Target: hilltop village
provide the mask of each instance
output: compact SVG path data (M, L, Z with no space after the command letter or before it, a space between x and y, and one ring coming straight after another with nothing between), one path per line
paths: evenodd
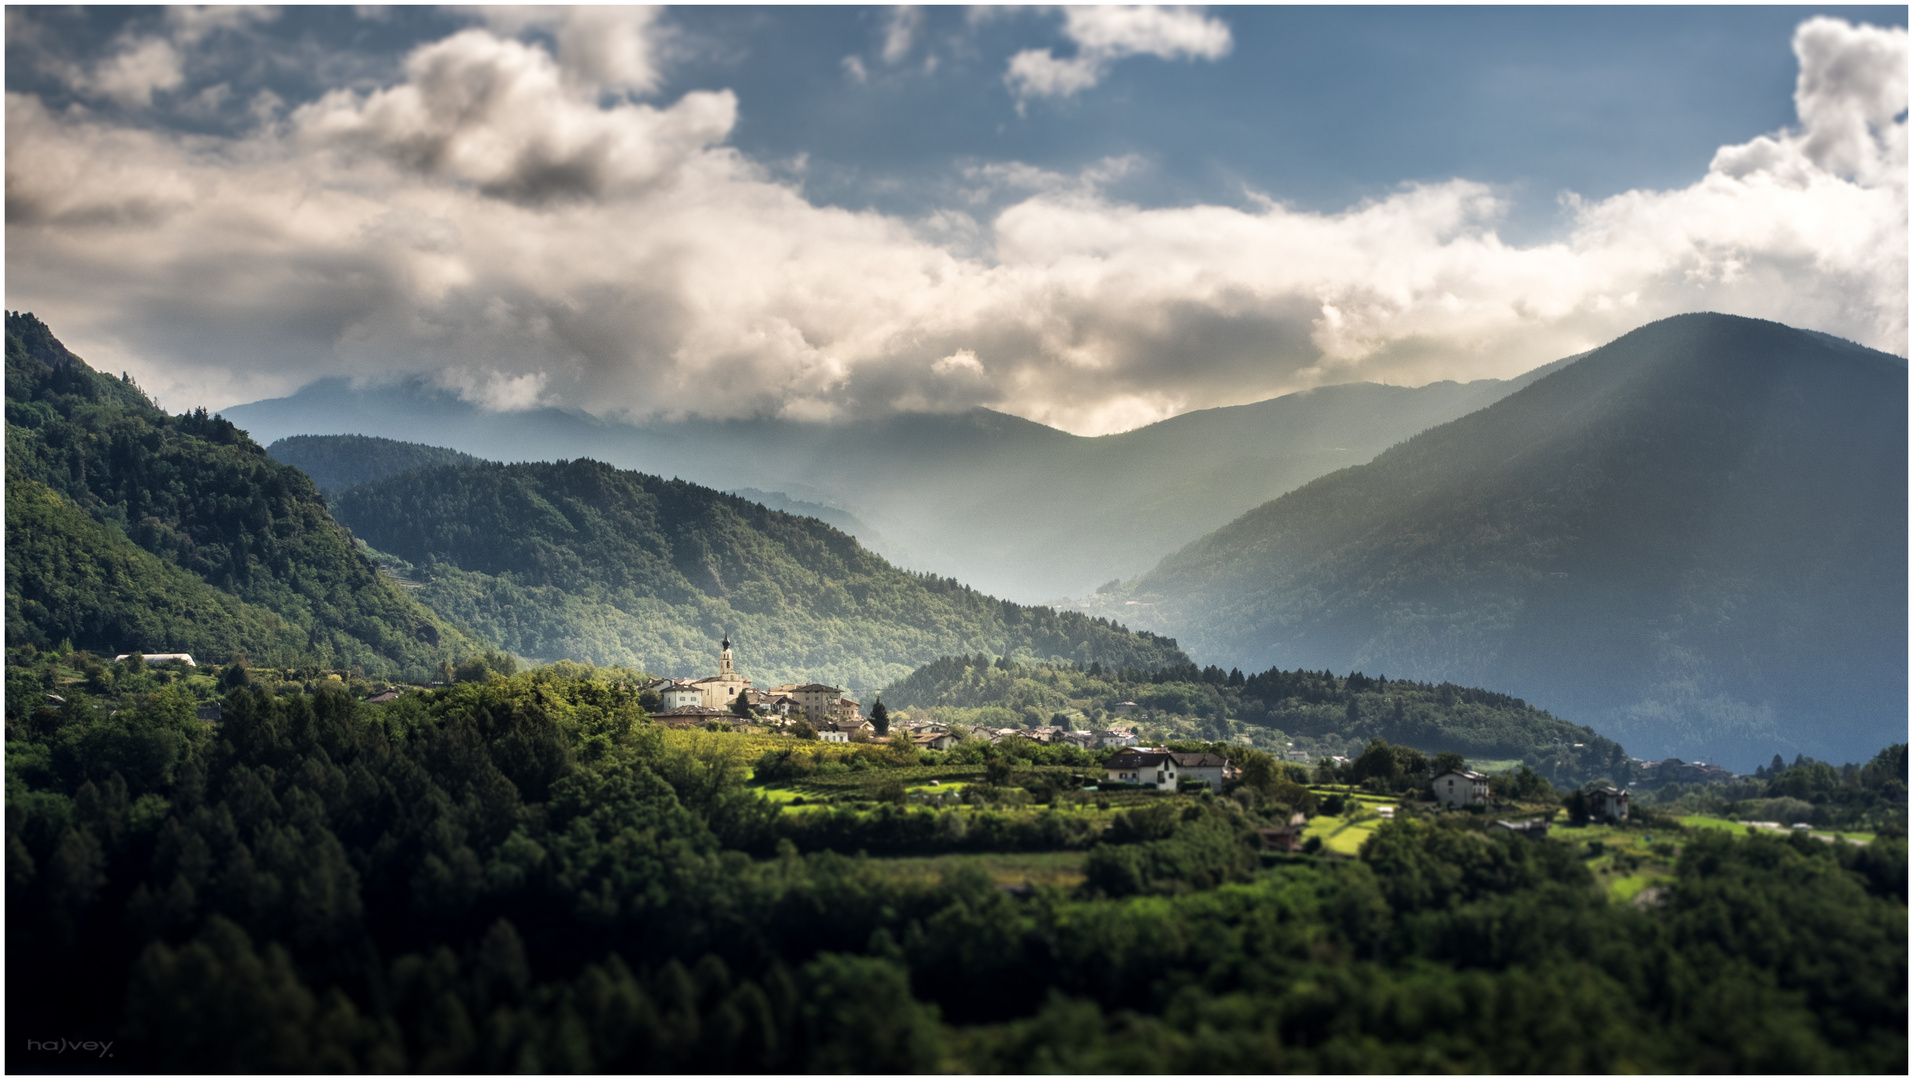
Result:
M889 738L894 731L904 733L926 749L947 750L960 736L995 743L1010 738L1026 739L1042 745L1075 746L1082 749L1137 747L1140 738L1133 729L1072 730L1050 724L1033 728L973 727L957 732L950 725L898 716L894 720L879 700L866 717L861 702L848 696L844 689L820 683L788 683L761 689L737 670L731 642L727 635L721 643L717 674L701 678L660 678L641 687L645 693L657 697L651 719L668 727L685 728L751 724L771 732L794 733L829 742L854 742ZM1125 702L1117 706L1118 715L1135 710L1135 703Z

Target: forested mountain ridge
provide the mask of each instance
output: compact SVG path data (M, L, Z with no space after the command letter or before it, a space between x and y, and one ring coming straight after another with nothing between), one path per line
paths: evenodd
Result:
M1328 666L1502 687L1623 740L1639 754L1699 757L1745 768L1777 751L1851 760L1903 735L1906 715L1906 361L1758 319L1702 314L1665 319L1626 335L1487 408L1408 440L1367 464L1327 476L1263 506L1172 556L1130 588L1085 604L1185 640L1204 658L1227 664Z
M232 648L323 665L422 674L471 643L383 577L328 514L309 477L278 463L230 423L203 410L172 417L129 382L92 371L31 314L9 312L6 325L7 479L9 505L55 531L38 537L9 521L7 590L23 603L9 610L8 633L45 646L69 637L81 648L164 651L205 649L219 660ZM80 523L67 506L188 577L164 571ZM242 603L211 602L194 579ZM179 633L173 641L130 639L127 634ZM225 631L213 625L223 613L234 620ZM71 573L74 580L43 579Z
M301 436L279 439L266 447L267 454L276 461L296 467L311 477L322 493L333 492L416 468L439 465L472 465L482 460L455 450L412 442L358 435Z
M520 655L625 664L667 674L706 673L727 633L737 643L740 667L761 685L786 679L840 681L852 687L878 687L937 655L982 650L1032 659L1107 663L1149 669L1188 661L1171 640L1131 633L1108 620L997 601L949 578L903 572L832 527L695 485L580 461L425 468L349 489L335 500L335 513L372 547L415 565L427 581L419 599Z
M497 461L593 459L655 475L679 477L720 490L754 489L837 509L869 527L850 530L895 564L956 577L985 592L1027 603L1083 594L1107 580L1143 573L1168 553L1269 499L1335 469L1360 463L1410 435L1481 408L1558 366L1559 362L1512 379L1402 387L1362 383L1322 387L1248 404L1199 410L1119 434L1085 438L983 407L957 413L907 413L842 424L690 418L627 423L554 408L492 413L421 381L377 388L321 379L289 397L237 406L225 414L265 439L347 432L429 442Z

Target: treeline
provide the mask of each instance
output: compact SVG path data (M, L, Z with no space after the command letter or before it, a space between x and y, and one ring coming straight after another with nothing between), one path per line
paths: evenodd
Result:
M542 670L361 705L342 692L278 695L234 684L217 728L198 722L173 687L95 704L78 692L9 723L8 767L8 958L10 1029L113 1042L114 1068L157 1071L476 1070L719 1071L1904 1071L1906 1058L1906 851L1903 833L1865 847L1722 835L1685 835L1678 876L1655 906L1611 905L1595 888L1575 846L1488 836L1475 820L1384 824L1358 860L1266 859L1255 848L1281 777L1265 776L1225 796L1179 798L1132 810L1088 851L1082 888L1015 898L977 869L930 877L891 874L879 860L776 842L778 816L725 754L668 748L625 687L587 672ZM52 1067L15 1041L10 1067Z
M217 660L236 648L263 656L297 653L326 666L421 672L470 647L465 638L381 576L328 514L310 480L296 469L275 462L233 425L202 410L171 417L130 382L92 371L31 314L10 312L6 320L7 480L10 519L17 510L25 520L8 530L8 641L50 646L63 640L93 651L205 651ZM237 604L211 597L202 584L230 596Z
M901 571L832 527L691 484L580 461L418 469L352 488L335 499L334 510L366 543L413 566L425 584L418 597L446 616L519 655L625 664L668 674L703 671L726 633L737 643L741 666L759 680L827 680L854 687L880 687L941 653L982 650L1040 660L1097 662L1146 668L1187 662L1172 640L1132 633L1108 620L998 600L939 576Z
M335 493L350 487L421 467L476 464L483 459L452 449L363 435L299 435L278 439L265 449L275 461L296 467L311 477L322 493Z
M1805 823L1826 828L1869 828L1888 822L1905 820L1908 804L1908 744L1900 743L1887 747L1866 762L1838 766L1799 755L1789 764L1777 753L1769 765L1757 768L1754 775L1728 784L1666 785L1651 793L1656 806L1675 812L1706 814L1734 819L1773 821L1783 824Z
M1449 751L1474 759L1518 760L1556 784L1571 785L1600 775L1625 784L1633 768L1621 745L1586 727L1565 722L1514 697L1483 689L1320 671L1271 669L1254 675L1185 663L1146 671L1099 664L1034 664L982 654L942 657L885 690L886 699L897 706L970 708L1007 723L1108 722L1118 702L1131 701L1155 713L1197 718L1200 736L1222 740L1243 732L1273 732L1312 738L1332 737L1358 747L1376 739L1413 746L1430 753Z

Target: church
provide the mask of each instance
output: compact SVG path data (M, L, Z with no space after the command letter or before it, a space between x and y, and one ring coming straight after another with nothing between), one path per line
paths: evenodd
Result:
M701 693L700 705L705 708L716 709L727 709L740 692L751 685L751 681L736 673L730 639L727 634L722 641L718 675L693 681L689 685L696 687Z

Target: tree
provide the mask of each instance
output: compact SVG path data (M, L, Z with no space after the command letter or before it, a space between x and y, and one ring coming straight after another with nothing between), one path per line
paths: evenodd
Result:
M748 701L746 689L740 689L736 697L730 704L730 711L742 719L749 720L753 715Z
M1466 767L1466 760L1461 754L1451 751L1443 751L1436 756L1433 768L1436 776L1444 775L1449 772L1457 772L1464 771Z
M889 733L889 712L880 697L875 702L870 715L870 720L879 738L887 738Z
M804 740L815 740L819 737L816 730L806 719L800 718L790 726L790 733L796 738Z

